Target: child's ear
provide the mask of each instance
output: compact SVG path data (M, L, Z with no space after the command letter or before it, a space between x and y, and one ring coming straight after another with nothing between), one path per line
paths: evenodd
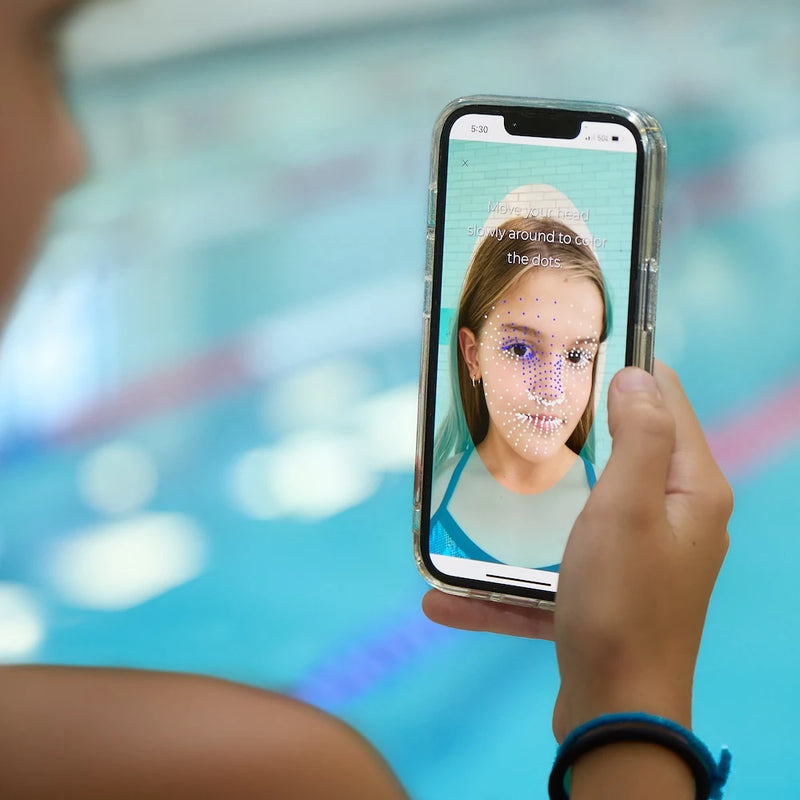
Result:
M478 344L477 339L473 331L465 327L461 327L458 332L458 341L461 354L467 366L470 377L475 381L482 378L478 356Z

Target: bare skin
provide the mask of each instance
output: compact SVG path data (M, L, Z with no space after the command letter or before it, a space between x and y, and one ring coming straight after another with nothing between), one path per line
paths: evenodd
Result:
M60 17L73 4L58 0L3 0L0 27L0 108L4 109L0 126L0 197L0 324L4 318L22 283L53 200L77 181L84 171L85 158L80 138L62 98L58 66L55 60L54 42Z
M612 457L574 529L562 565L556 615L430 593L424 599L424 611L436 621L457 627L555 640L562 682L552 722L557 739L599 712L647 709L690 725L692 676L709 597L727 546L726 524L731 511L731 493L709 453L700 428L673 372L659 368L657 393L651 383L623 393L625 374L647 381L645 373L629 369L615 379L608 403L614 446ZM0 667L0 796L20 800L109 798L282 798L399 800L406 795L379 755L359 735L340 722L296 701L252 688L196 676L116 670L38 667ZM0 273L0 324L21 284L52 201L80 177L85 162L79 139L63 100L51 42L63 11L82 4L65 0L4 0L0 17ZM617 745L584 758L575 766L573 800L648 798L666 800L692 797L691 778L682 762L666 751L644 745Z
M113 798L117 800L223 798L230 800L273 797L285 800L373 798L377 800L399 800L406 795L378 753L361 737L336 719L283 696L205 677L139 671L36 667L0 669L0 748L4 766L0 774L0 796L20 800Z

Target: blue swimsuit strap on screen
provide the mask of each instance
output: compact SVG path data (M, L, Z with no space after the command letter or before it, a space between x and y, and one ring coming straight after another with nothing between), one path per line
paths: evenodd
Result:
M447 507L465 466L474 448L471 444L464 452L462 456L459 460L451 476L445 493L439 508L445 508Z
M471 540L451 515L448 509L448 505L457 485L462 472L475 447L469 446L459 460L451 476L439 507L431 519L431 539L441 540L436 550L459 557L499 564L504 563L486 553Z
M596 475L595 470L591 462L582 455L581 456L584 466L588 484L590 490L593 489L596 483Z

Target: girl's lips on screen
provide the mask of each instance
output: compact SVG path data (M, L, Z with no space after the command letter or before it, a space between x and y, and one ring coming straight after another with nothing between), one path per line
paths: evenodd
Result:
M564 424L564 420L560 417L542 413L530 412L517 412L515 416L517 420L533 427L540 431L549 433L553 432L559 428Z

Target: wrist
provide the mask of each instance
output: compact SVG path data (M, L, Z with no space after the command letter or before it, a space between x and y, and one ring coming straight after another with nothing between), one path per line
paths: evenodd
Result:
M632 713L646 713L674 721L690 731L692 727L692 682L641 680L630 679L615 686L587 683L573 690L569 685L562 684L554 717L554 732L559 743L570 732L589 721L608 714Z
M589 800L614 796L616 800L624 800L646 796L652 800L676 800L685 797L720 800L731 767L731 753L724 747L717 761L705 744L690 731L670 719L639 712L607 715L589 721L570 733L559 747L548 784L550 800Z

